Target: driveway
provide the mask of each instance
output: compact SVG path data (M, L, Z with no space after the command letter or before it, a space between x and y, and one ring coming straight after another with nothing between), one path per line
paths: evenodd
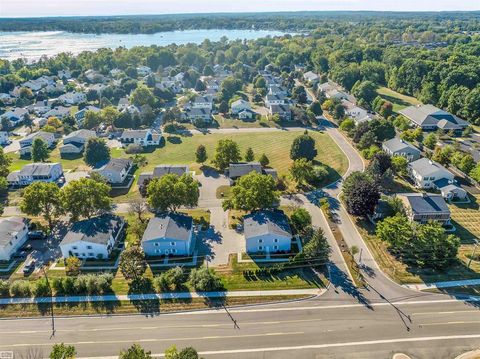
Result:
M228 186L230 183L229 179L224 175L219 173L215 170L208 167L203 167L203 173L193 176L201 183L200 190L200 195L199 202L198 206L202 208L210 208L221 207L222 201L221 199L217 199L216 194L217 189L221 186Z

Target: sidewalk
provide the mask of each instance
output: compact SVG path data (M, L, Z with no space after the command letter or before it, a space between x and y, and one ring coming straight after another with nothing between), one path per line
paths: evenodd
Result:
M213 292L180 292L162 293L158 294L154 293L123 295L110 295L80 296L46 297L30 298L0 298L0 305L17 304L32 304L49 303L53 300L54 303L72 303L95 302L129 301L150 300L181 299L204 298L242 297L282 296L289 295L307 295L314 296L323 294L326 289L300 289L296 290L281 290L259 291L235 291L227 292L223 291Z
M480 285L480 279L473 279L469 280L447 281L422 284L406 284L402 286L409 289L420 290L420 291L429 289L444 288L449 288L461 286L473 286Z

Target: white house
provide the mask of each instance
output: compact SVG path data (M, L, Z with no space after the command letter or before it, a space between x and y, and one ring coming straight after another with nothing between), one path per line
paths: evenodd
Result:
M270 107L273 105L284 105L285 103L285 96L278 94L273 95L271 94L267 94L265 98L265 105L266 107Z
M162 136L160 133L154 132L148 128L144 130L124 130L119 140L126 145L131 144L135 144L139 145L143 147L150 146L159 146Z
M81 92L69 92L67 93L62 95L58 97L58 100L62 102L63 104L72 105L76 105L87 101L87 99L85 93Z
M304 73L303 77L306 82L313 85L318 83L320 80L320 79L319 75L311 71L307 71L309 72Z
M23 245L28 238L28 229L27 222L24 218L18 217L10 217L6 218L0 218L0 261L9 261L14 253Z
M191 106L192 108L201 109L207 109L212 110L213 106L213 100L212 96L208 95L204 95L206 96L196 96L192 102Z
M40 138L45 141L48 147L51 148L54 146L55 142L55 137L53 133L43 131L40 131L29 134L26 137L19 141L20 149L19 151L20 155L29 155L31 152L33 143L36 138Z
M54 182L58 180L63 174L63 169L61 163L32 163L24 166L21 170L12 172L7 176L7 180L10 186L27 186L34 182Z
M363 108L356 105L348 100L342 99L341 102L345 110L346 117L349 117L353 119L357 124L361 122L362 122L363 119L367 118L368 112L367 110Z
M292 120L292 113L289 105L271 105L269 108L269 115L272 116L277 115L279 116L281 120L290 121Z
M273 210L261 210L253 213L244 217L244 234L246 242L246 249L247 253L256 253L263 252L267 253L284 252L289 252L291 249L292 234L287 217L283 211Z
M60 106L56 106L58 107L55 107L46 113L45 114L44 116L47 118L52 117L56 117L60 119L62 119L70 115L71 109L68 107Z
M136 68L137 72L139 76L146 76L152 73L152 69L150 67L146 66L140 66Z
M124 221L122 217L116 216L109 214L84 220L74 223L68 232L62 240L60 244L60 249L63 257L66 258L73 256L83 259L107 259L123 231L124 225Z
M410 162L418 160L421 156L421 151L414 146L407 142L399 138L396 137L382 143L382 147L383 151L391 156L402 156L406 158Z
M435 183L433 182L443 179L454 182L454 175L444 167L438 163L428 159L429 158L422 158L410 163L409 164L409 173L417 188L436 188Z
M434 221L446 225L450 224L451 213L445 201L442 196L437 194L417 193L401 193L396 196L402 201L407 217L412 221L422 223L426 223L429 221Z
M193 217L178 213L169 213L160 215L150 219L141 241L142 248L147 256L174 255L178 255L187 256L192 254L194 248Z
M188 108L190 107L186 108L182 115L182 117L192 122L192 123L201 122L211 122L212 120L212 112L210 109L206 108Z
M119 184L123 183L130 172L132 168L132 163L133 163L131 159L115 158L110 160L108 163L99 168L93 171L96 172L106 178L109 183L114 184Z
M231 114L233 115L237 115L241 112L245 110L251 110L251 105L249 102L242 99L238 99L240 100L234 101L231 105Z

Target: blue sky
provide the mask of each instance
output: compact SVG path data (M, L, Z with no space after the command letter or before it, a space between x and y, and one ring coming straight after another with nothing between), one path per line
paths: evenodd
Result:
M471 10L480 10L480 1L476 0L341 0L209 0L0 0L0 17L60 16L75 15L107 15L144 14L218 12L251 12L274 11L325 10L355 10L420 11Z

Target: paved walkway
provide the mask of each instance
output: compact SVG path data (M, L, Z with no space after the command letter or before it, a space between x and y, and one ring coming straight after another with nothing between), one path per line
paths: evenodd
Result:
M137 294L125 295L106 295L84 296L44 297L32 298L0 298L0 305L15 304L29 304L50 303L53 298L53 303L72 303L95 302L130 301L149 300L176 299L209 298L238 297L251 297L274 296L297 295L305 295L314 296L322 294L325 290L323 289L298 289L294 290L235 291L199 292L182 292Z
M469 280L446 281L430 283L422 284L406 284L402 286L410 289L419 290L423 290L439 288L439 289L444 288L449 288L463 286L475 286L480 285L480 279L473 279Z

